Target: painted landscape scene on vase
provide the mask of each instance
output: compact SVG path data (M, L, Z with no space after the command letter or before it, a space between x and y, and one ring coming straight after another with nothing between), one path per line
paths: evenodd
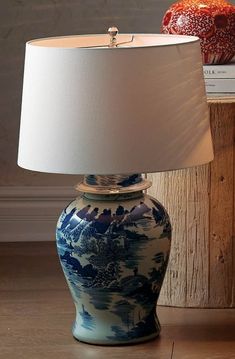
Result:
M110 341L116 342L127 341L143 336L152 336L160 326L155 313L156 302L158 298L168 261L170 247L171 229L169 218L164 208L156 201L147 195L144 200L126 201L113 207L107 202L98 201L94 204L83 198L74 201L62 213L58 223L57 232L57 247L63 269L75 303L77 314L74 329L74 336L80 338L94 336L94 332Z

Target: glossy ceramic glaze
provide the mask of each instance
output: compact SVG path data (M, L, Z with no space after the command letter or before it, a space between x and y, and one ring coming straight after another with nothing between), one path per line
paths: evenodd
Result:
M156 313L156 305L167 266L170 251L171 227L167 212L161 204L151 197L145 195L140 191L130 193L113 195L87 194L81 196L68 205L59 218L57 229L57 244L60 261L76 307L76 318L73 328L73 336L79 340L90 343L107 345L139 342L153 338L159 334L160 326Z
M235 6L224 0L182 0L173 4L167 11L164 16L162 23L162 33L169 34L177 34L198 36L200 40L204 64L221 64L230 62L235 54Z

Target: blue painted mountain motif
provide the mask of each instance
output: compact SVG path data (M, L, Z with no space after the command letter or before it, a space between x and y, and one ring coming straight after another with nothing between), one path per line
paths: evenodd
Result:
M168 262L170 248L171 230L169 218L164 208L156 201L150 197L146 196L136 200L130 200L115 204L101 201L91 202L87 198L82 198L73 202L64 210L58 222L57 233L57 245L62 267L74 299L77 311L77 316L73 331L75 337L81 340L100 344L138 341L155 336L159 333L160 325L155 312L155 308Z

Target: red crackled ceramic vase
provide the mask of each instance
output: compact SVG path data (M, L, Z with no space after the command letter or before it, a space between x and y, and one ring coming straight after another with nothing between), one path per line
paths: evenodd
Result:
M162 33L169 34L177 34L198 36L200 40L204 64L224 64L231 61L235 54L235 6L224 0L182 0L173 4L167 11L162 22Z

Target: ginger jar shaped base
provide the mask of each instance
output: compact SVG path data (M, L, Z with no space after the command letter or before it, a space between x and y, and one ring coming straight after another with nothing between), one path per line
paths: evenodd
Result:
M171 234L171 227L168 215L163 206L153 198L140 191L129 192L127 189L128 185L119 190L120 194L101 194L103 186L95 185L96 192L82 194L65 208L59 219L57 229L57 247L62 267L76 307L76 317L73 327L73 334L76 339L87 343L107 345L135 343L151 339L157 336L160 331L160 326L156 311L156 305L166 270L170 252ZM112 183L112 191L118 190ZM138 184L131 184L138 188ZM143 185L140 180L139 185Z

